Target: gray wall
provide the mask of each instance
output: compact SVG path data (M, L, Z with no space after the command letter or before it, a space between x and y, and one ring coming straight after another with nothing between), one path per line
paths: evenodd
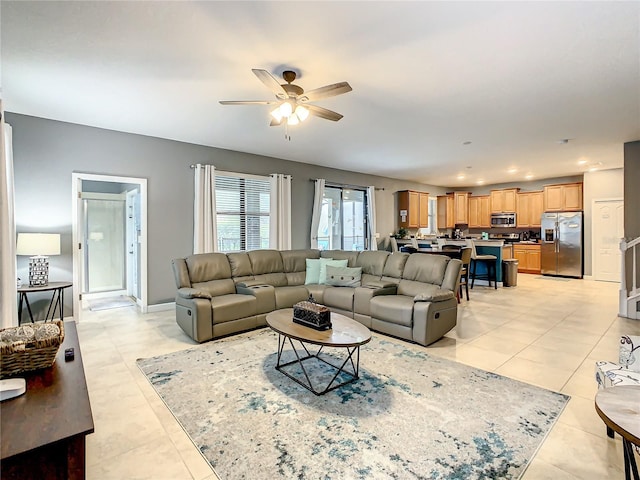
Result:
M193 170L188 166L196 163L213 164L220 170L263 175L280 173L292 175L293 227L292 248L308 248L314 184L309 179L322 178L335 183L382 187L376 194L378 228L381 246L385 247L389 233L396 230L396 191L406 189L426 191L435 195L445 193L443 188L243 153L150 137L130 134L9 113L6 119L13 127L14 164L17 232L31 231L61 233L61 255L50 258L52 280L72 280L72 223L71 172L148 178L148 300L150 305L174 301L175 287L170 265L171 259L192 254ZM28 270L28 258L18 257L19 276L25 277ZM66 311L70 312L72 296L68 294Z
M593 275L593 248L592 233L593 201L607 199L622 199L624 196L624 173L623 169L613 169L604 171L588 172L584 174L583 194L584 224L584 274L587 276Z
M640 203L640 141L635 141L624 144L624 169L625 173L624 178L625 215L625 239L630 240L640 237L640 215L639 211ZM630 288L632 284L632 257L628 256L626 260L627 283L627 287ZM640 258L638 258L636 267L637 275L636 284L640 286Z

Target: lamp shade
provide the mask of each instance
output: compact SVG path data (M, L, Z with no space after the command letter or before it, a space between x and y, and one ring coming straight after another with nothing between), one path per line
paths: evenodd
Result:
M25 233L19 233L17 239L16 254L19 255L35 256L60 255L60 234Z

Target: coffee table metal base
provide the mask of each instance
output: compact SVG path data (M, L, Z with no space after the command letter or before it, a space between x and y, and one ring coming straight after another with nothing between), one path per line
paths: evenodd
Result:
M359 360L360 346L346 347L339 347L346 349L347 355L340 367L320 357L324 346L321 346L313 355L302 340L296 340L302 348L297 350L294 344L292 338L279 334L278 337L278 349L276 369L308 390L318 396L353 382L359 378ZM324 389L319 388L313 385L309 373L305 367L304 361L313 360L322 362L335 370L335 373ZM282 364L282 356L287 340L297 359ZM296 364L299 365L304 375L304 381L286 371L285 367ZM341 373L347 376L346 381L338 382L337 380Z

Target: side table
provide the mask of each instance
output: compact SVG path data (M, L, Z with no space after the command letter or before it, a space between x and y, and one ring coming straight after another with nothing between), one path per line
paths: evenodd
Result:
M620 434L623 440L625 479L630 480L632 473L635 480L640 480L638 470L633 451L633 445L640 446L640 386L631 386L617 386L599 390L595 398L595 409L608 428Z
M44 320L54 320L56 309L59 308L59 318L63 321L64 289L68 288L72 286L72 282L51 282L44 286L23 286L16 288L19 295L18 319L20 323L22 316L23 303L26 303L27 308L31 322L34 323L33 315L27 295L29 293L53 291L52 297ZM51 313L51 318L48 317Z

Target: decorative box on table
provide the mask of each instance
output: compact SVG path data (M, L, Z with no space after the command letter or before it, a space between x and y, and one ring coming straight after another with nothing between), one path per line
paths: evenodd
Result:
M50 367L54 363L57 352L64 339L64 323L58 320L52 322L38 323L16 327L12 327L0 330L0 377L5 377L28 371Z
M296 303L293 307L293 322L313 328L317 330L328 330L332 328L331 319L331 313L329 308L323 305L316 303L311 299L309 300Z

